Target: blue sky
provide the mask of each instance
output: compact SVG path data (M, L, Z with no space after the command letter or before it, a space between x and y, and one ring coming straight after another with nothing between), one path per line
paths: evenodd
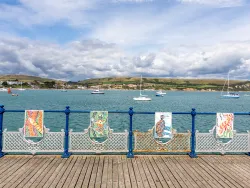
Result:
M47 0L40 1L27 0L0 0L0 74L25 74L71 80L111 76L137 76L141 74L154 77L197 77L224 78L229 70L234 77L239 76L240 79L249 79L250 71L250 13L249 9L250 2L246 0L143 0Z

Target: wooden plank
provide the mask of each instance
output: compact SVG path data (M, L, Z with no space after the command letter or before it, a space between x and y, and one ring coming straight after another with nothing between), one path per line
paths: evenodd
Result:
M90 162L88 166L87 171L85 175L85 176L82 186L84 188L84 187L88 187L89 184L92 171L94 165L95 157L92 156L90 160Z
M7 170L6 171L4 174L5 175L1 177L0 181L0 183L1 181L0 186L3 185L1 186L5 185L6 181L7 181L11 178L8 177L13 177L15 175L19 173L19 169L23 166L30 160L33 158L30 157L26 157L22 158L22 159L18 161L12 166Z
M46 163L37 171L36 171L34 176L24 185L23 184L23 188L27 188L31 186L42 173L51 163L55 158L56 157L48 157Z
M47 181L53 174L55 170L59 165L60 164L62 159L57 157L48 165L48 166L40 175L32 184L30 187L34 188L35 187L43 187L44 185Z
M118 160L118 174L119 188L124 188L125 186L125 179L123 169L123 164L124 160L120 157L122 156L117 156Z
M161 172L153 159L152 156L148 156L150 164L151 164L153 168L155 173L156 173L157 178L158 177L160 184L161 182L162 187L165 187L163 188L168 187L169 187L164 178L162 174L161 173Z
M18 187L23 188L24 186L35 174L46 162L48 159L49 158L45 158L41 156L35 156L37 157L37 161L36 161L35 165L31 165L31 167L26 170L21 177L18 178L13 185L10 186L12 187ZM25 167L26 169L26 166ZM9 186L9 183L8 184Z
M73 159L71 158L66 158L64 159L60 159L60 163L59 164L55 169L51 176L48 179L43 186L43 188L53 187L57 187L56 186L60 180L60 179L64 173L67 166L70 162Z
M88 187L93 188L95 185L96 178L98 169L98 166L100 158L99 156L95 156L95 159L91 174L90 179L88 186Z
M74 175L71 181L70 182L69 186L67 187L75 187L79 178L80 178L81 172L84 166L86 161L86 157L84 156L79 156L78 159L75 164L76 168L75 174ZM84 175L83 176L84 178Z
M158 177L154 170L154 169L151 164L149 160L148 156L144 156L144 160L152 177L153 180L157 188L160 187L161 188L162 186Z
M85 160L85 162L82 167L79 177L76 183L75 188L80 188L82 185L85 178L85 176L87 172L88 166L89 166L91 157L87 156Z
M107 188L111 188L113 184L113 160L111 156L107 157L109 158L108 163L108 174L107 179L108 177L107 182Z
M175 157L169 157L169 158L172 162L174 167L175 165L176 169L176 172L179 172L179 174L187 186L190 187L198 188L198 186L188 174L188 173L184 168L183 169L179 163L181 161L175 159L179 157L177 156Z
M158 167L158 168L165 179L165 180L169 186L170 187L174 187L179 188L181 187L178 182L175 178L172 173L169 169L168 167L163 160L161 156L157 156L153 157L153 158L155 162Z
M223 187L220 183L216 181L213 177L196 162L196 159L189 158L185 158L186 164L190 166L197 174L197 176L204 180L206 185L208 186L209 185L214 188L219 188Z
M16 164L17 164L24 160L24 158L20 157L16 157L14 158L10 158L10 161L7 160L6 163L7 164L0 169L0 182L1 180L1 179L5 179L5 177L10 170L16 166Z
M165 180L169 187L175 187L180 188L180 186L178 182L177 182L175 178L172 174L168 168L165 164L165 163L160 156L154 156L153 158L155 162L155 166L156 164L158 168Z
M115 188L118 188L119 187L119 183L118 180L119 182L118 171L118 161L117 156L112 156L113 161L113 165L112 170L113 168L112 174L113 182L113 186L111 187Z
M250 184L243 182L245 181L237 181L241 178L238 176L237 176L235 172L232 173L230 169L229 170L230 164L229 165L228 163L226 168L224 168L224 164L221 164L220 160L218 160L217 161L216 156L212 156L214 157L203 157L202 159L209 165L214 168L217 172L221 174L236 187L240 188L241 187L246 187Z
M17 166L18 167L12 169L12 170L5 179L1 181L0 186L1 187L9 187L9 186L5 184L7 184L11 185L12 184L20 177L24 174L23 173L33 165L35 165L35 164L37 160L36 158L32 158L29 160L25 161L22 163L21 164L23 165ZM27 163L26 166L23 164Z
M139 188L144 187L142 179L140 173L140 171L139 171L136 159L136 156L132 161L132 165L135 173L136 181Z
M176 172L174 168L173 168L171 163L170 162L168 158L170 157L166 156L162 156L162 160L166 163L165 164L169 170L175 178L180 186L183 187L187 187L187 186L179 174L179 173Z
M100 188L102 183L103 170L104 166L104 156L100 156L98 168L97 173L95 184L95 187Z
M142 166L140 158L142 157L136 156L135 160L140 174L142 180L143 186L143 187L148 188L150 187L146 174L144 170L143 171L143 166Z
M60 178L57 175L56 179L54 179L51 187L55 187L53 186L54 185L56 185L57 186L56 187L61 188L64 184L67 178L71 171L71 170L77 159L78 158L73 156L69 158L68 158L64 166L63 165L63 170L61 171L65 171L64 172ZM57 184L56 183L54 184L54 182L56 182L57 180L58 182ZM59 181L58 180L59 178Z
M206 163L201 159L203 157L198 157L200 158L194 159L197 163L200 166L208 173L220 184L224 187L234 187L234 185L225 178L215 170L211 166Z
M150 185L150 187L156 188L156 186L152 176L145 162L145 161L144 157L141 157L140 160L143 167L143 169L145 172L147 178Z
M107 183L108 179L107 181L108 177L108 160L109 160L107 156L104 156L104 162L103 171L101 183L101 188L106 188L107 187Z
M189 162L186 161L190 159L190 157L186 156L188 157L179 157L178 160L183 169L187 170L186 171L197 184L200 187L210 188L211 187L215 188L217 187L212 184L213 185L211 185L203 179L202 175L200 175L194 168L196 167L192 167L190 164L190 160Z
M71 182L73 179L77 170L77 168L78 170L80 166L81 168L80 162L82 158L81 156L74 156L75 160L75 162L72 161L74 160L71 161L72 165L71 171L69 173L63 185L64 188L66 188L70 187ZM66 170L69 171L69 168ZM73 185L72 187L74 187Z
M127 188L131 188L132 185L131 184L129 174L128 166L127 162L127 158L126 156L122 156L122 167L124 176L124 180L125 186Z
M135 175L134 170L132 164L132 160L134 159L126 159L128 166L129 174L132 188L135 187L137 187L137 184Z
M245 181L249 183L250 183L249 177L250 173L248 172L249 170L249 164L248 166L249 162L248 159L246 160L245 161L244 156L233 156L229 155L231 156L224 156L225 160L223 160L224 164L226 162L230 164L229 169L233 170L236 174L240 175L239 179L243 181ZM246 162L247 161L247 164Z

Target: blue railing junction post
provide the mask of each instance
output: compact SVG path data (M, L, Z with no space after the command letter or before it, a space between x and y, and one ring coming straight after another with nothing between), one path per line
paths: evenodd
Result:
M132 139L133 134L132 119L134 112L132 107L130 107L129 110L129 112L128 112L130 116L130 120L129 133L129 150L127 156L127 158L134 158L133 149L133 137Z
M64 147L64 152L62 156L62 158L69 158L71 154L71 153L68 152L69 146L69 121L70 107L68 106L67 105L65 111L66 119L65 132Z
M192 118L192 125L191 140L191 152L189 154L190 157L193 158L197 158L197 156L195 150L195 138L196 132L195 134L196 130L195 125L195 120L196 112L195 108L192 108L191 114Z
M5 105L0 105L0 158L4 156L4 152L3 154L2 150L3 144L2 146L3 142L3 115L5 111L4 106Z

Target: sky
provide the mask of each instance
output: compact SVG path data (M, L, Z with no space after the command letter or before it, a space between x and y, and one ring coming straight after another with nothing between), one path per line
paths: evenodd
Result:
M77 81L91 78L140 76L147 77L200 78L226 78L229 72L231 79L250 79L250 0L90 0L45 0L41 1L27 0L0 0L0 75L7 74L23 74L64 80Z

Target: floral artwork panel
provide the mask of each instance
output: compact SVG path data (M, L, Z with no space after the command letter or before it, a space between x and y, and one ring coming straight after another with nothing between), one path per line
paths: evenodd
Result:
M172 138L172 113L170 112L155 112L155 125L154 134L154 138Z
M233 132L234 118L234 114L232 113L217 113L217 117L216 132L216 138L233 138Z
M43 137L44 131L43 125L44 117L44 111L42 110L25 110L24 130L24 137Z
M108 137L109 130L108 121L108 111L91 111L90 114L90 120L89 135L91 138L95 138Z

